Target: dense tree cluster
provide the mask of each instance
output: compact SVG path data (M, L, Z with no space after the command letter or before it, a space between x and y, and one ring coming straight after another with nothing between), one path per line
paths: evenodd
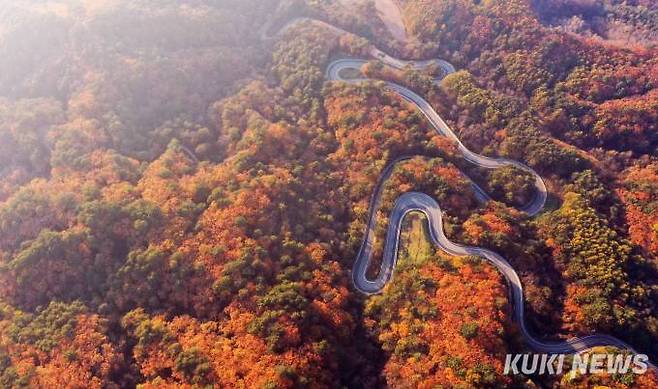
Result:
M643 342L648 349L652 349L658 323L655 302L658 291L652 281L656 276L655 269L642 258L633 252L633 247L613 229L608 224L590 205L589 201L576 193L566 193L565 202L559 211L549 216L546 225L551 237L548 241L560 269L570 283L566 295L564 325L571 331L590 331L595 328L607 332L617 332L624 333L637 342Z
M658 257L658 164L654 162L645 166L634 166L625 171L623 177L623 183L618 192L626 208L626 217L628 221L630 238L633 242L645 249L647 254L652 256L655 261Z
M107 320L96 314L91 313L79 302L69 304L58 302L53 302L34 313L21 311L3 303L1 312L0 327L3 334L0 350L0 383L6 388L35 387L66 387L117 388L116 378L120 376L123 365L123 357L110 337Z
M510 380L500 374L502 368L500 355L506 350L503 336L507 319L505 293L501 278L491 266L481 264L479 259L468 258L460 260L444 256L433 248L427 236L424 219L416 215L406 220L402 236L399 262L394 282L389 285L381 296L373 297L366 306L367 321L382 344L382 348L391 355L383 370L389 385L399 387L451 386L482 387L493 387L508 384Z
M606 0L600 1L568 0L555 1L534 0L533 5L542 20L547 23L558 26L565 31L620 45L634 44L632 45L655 46L658 41L658 9L655 2L641 0L635 1Z

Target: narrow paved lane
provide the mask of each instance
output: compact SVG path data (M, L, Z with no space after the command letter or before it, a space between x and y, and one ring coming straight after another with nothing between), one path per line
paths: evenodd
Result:
M379 206L383 189L383 185L392 173L395 165L410 157L400 157L387 165L380 177L371 198L368 221L363 241L354 264L352 275L355 288L365 294L373 294L380 293L388 282L392 280L398 256L399 242L402 222L407 214L414 211L423 213L428 221L432 242L446 253L456 256L476 256L485 259L499 270L506 279L512 298L514 320L519 326L527 344L532 349L539 352L572 354L586 351L594 347L613 346L638 354L631 346L612 336L599 334L576 338L558 342L543 342L533 336L528 330L524 315L524 297L522 283L517 273L505 258L490 250L478 247L460 245L449 240L446 236L443 228L442 211L438 203L426 194L415 192L408 192L398 198L390 215L386 237L382 262L377 277L369 280L366 273L373 255L374 234L376 222L375 216ZM532 174L535 178L536 195L532 201L521 209L532 217L543 210L547 197L547 189L543 180L534 170L522 163L504 158L493 158L481 155L469 150L427 101L413 91L391 82L385 82L385 87L415 106L427 119L436 131L454 142L465 159L479 167L494 169L506 166L513 166ZM451 64L443 60L407 61L394 58L373 46L370 51L371 56L395 68L402 69L410 67L419 71L429 66L437 65L443 70L441 78L456 71ZM360 83L369 80L365 78L343 78L342 73L348 69L359 71L367 61L362 59L341 59L330 63L325 74L328 80L352 83ZM323 25L335 32L340 34L348 32L324 22L305 18L298 18L287 23L278 33L271 37L267 34L268 26L263 31L263 39L271 39L296 24L302 22L309 22ZM472 183L477 198L482 201L490 200L489 196L478 186ZM656 366L650 363L651 369L658 370Z
M371 203L368 223L363 242L354 264L352 275L355 287L364 294L379 294L387 283L392 280L397 261L402 221L407 214L414 211L423 213L428 221L432 242L446 253L456 256L476 256L485 259L499 270L505 278L511 293L514 311L514 321L518 324L527 343L534 350L547 353L561 353L568 354L585 351L598 346L613 346L637 353L631 346L614 337L606 335L593 335L560 342L543 342L535 338L527 328L524 315L524 297L522 283L517 273L507 260L493 251L479 247L465 246L454 243L447 238L443 230L442 211L438 203L426 194L415 192L408 192L399 197L390 215L382 261L378 275L375 279L367 279L367 272L372 256L376 221L375 217L381 198L383 184L390 176L394 167L401 160L395 160L387 166L377 184ZM544 207L547 197L547 189L542 178L531 168L519 162L503 158L493 158L480 155L468 149L427 101L412 91L394 83L386 82L386 87L419 109L438 133L450 139L458 145L458 149L466 160L482 168L494 169L511 165L531 173L535 178L536 195L531 203L521 209L531 216L538 214ZM341 75L345 69L359 70L367 61L351 59L343 59L332 62L327 69L327 79L352 83L359 83L368 80L363 78L344 79ZM485 199L489 197L480 187L474 186L478 198ZM455 68L445 67L445 74L452 72ZM426 67L435 62L425 62Z

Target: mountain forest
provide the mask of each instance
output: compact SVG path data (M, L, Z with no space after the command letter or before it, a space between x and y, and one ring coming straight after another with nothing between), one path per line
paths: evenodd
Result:
M23 388L658 388L658 374L504 375L505 354L529 352L514 317L508 287L500 271L480 257L454 257L431 244L425 215L413 212L403 220L395 275L379 295L365 295L354 288L351 270L366 232L373 193L386 166L400 157L383 186L369 276L378 275L390 211L402 192L423 191L442 205L445 234L454 242L487 248L507 258L524 284L526 325L539 340L554 341L594 334L610 334L658 361L658 3L645 0L396 0L406 35L401 39L393 35L373 0L28 0L4 2L0 9L0 388ZM545 208L534 218L518 210L535 196L533 176L513 167L489 170L466 163L453 141L437 133L419 110L383 86L390 80L425 97L471 151L522 162L542 176L549 192ZM439 69L395 69L368 54L372 45L404 60L444 58L457 69L434 83ZM328 80L324 71L333 59L368 58L361 72L371 80L353 84ZM493 198L485 203L479 202L470 179ZM289 21L302 17L309 19L284 28Z

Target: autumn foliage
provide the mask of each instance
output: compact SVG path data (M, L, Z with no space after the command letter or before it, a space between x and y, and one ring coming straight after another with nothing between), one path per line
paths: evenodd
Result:
M419 190L435 198L444 210L446 234L456 242L487 247L505 256L520 274L526 295L527 323L537 335L552 340L597 332L611 333L654 358L658 355L656 260L658 256L657 57L650 44L652 13L638 14L639 5L655 12L651 2L605 2L608 36L593 37L586 29L554 28L573 16L590 20L590 8L569 0L558 10L546 2L485 0L399 1L411 40L394 43L369 3L345 9L341 2L295 0L291 4L257 1L131 2L121 1L9 3L0 15L0 387L114 388L125 387L486 387L563 385L544 377L509 377L502 374L505 353L527 350L510 318L506 286L496 269L477 258L451 258L430 245L418 217L407 218L395 278L380 295L366 297L353 288L350 271L365 231L372 194L385 168L395 162L376 213L375 266L380 257L389 212L400 193ZM434 84L439 69L393 71L373 61L362 71L367 75L401 83L424 95L469 148L483 154L522 161L542 173L551 192L545 212L534 220L516 209L534 196L532 176L511 168L482 172L463 159L455 144L435 132L421 113L376 81L355 85L325 80L325 66L338 56L366 56L371 43L398 56L417 59L444 57L462 70ZM583 377L574 386L655 387L653 375L638 377ZM295 16L315 17L353 32L343 36L319 23L302 23L266 42L257 26L276 28ZM611 39L621 22L642 36L629 48L622 48ZM471 179L494 198L485 205L475 200Z

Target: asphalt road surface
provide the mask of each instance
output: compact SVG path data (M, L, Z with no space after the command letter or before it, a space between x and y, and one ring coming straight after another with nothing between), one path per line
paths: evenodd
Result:
M505 258L490 250L478 247L460 245L449 240L444 233L441 208L436 201L424 193L412 192L405 193L398 198L390 214L384 249L383 257L378 275L373 279L367 278L367 271L372 258L376 220L375 216L379 206L384 183L390 176L396 164L411 157L401 157L389 163L382 173L371 198L368 222L361 247L354 264L352 274L355 288L367 295L380 293L388 282L392 281L397 261L402 221L409 212L419 212L425 215L428 221L430 234L433 243L448 254L456 256L476 256L486 260L497 268L504 276L509 288L514 310L513 316L530 348L538 352L557 354L567 354L578 353L600 346L612 346L638 354L631 346L616 338L608 335L598 334L556 342L542 341L534 337L527 328L524 315L524 301L523 287L518 274ZM384 82L386 88L415 106L427 119L436 131L454 142L465 159L474 164L483 168L494 169L511 165L530 173L535 177L536 194L532 201L521 209L532 217L543 210L547 197L547 190L543 180L534 170L520 162L502 158L494 158L480 155L468 149L426 100L411 90L391 82ZM372 46L370 50L370 56L394 68L403 69L409 67L419 70L436 65L442 69L442 74L436 81L451 73L455 72L455 68L448 62L441 59L417 61L408 61L395 58ZM343 78L343 72L348 69L359 71L368 60L345 58L333 62L327 67L326 76L329 80L351 83L357 83L369 81L365 78ZM298 18L290 21L272 36L268 35L268 25L263 30L262 39L273 39L297 23L306 22L322 25L339 34L348 32L324 22L306 18ZM481 188L471 181L477 198L481 201L489 201L489 197ZM656 366L650 363L650 367L656 371Z

